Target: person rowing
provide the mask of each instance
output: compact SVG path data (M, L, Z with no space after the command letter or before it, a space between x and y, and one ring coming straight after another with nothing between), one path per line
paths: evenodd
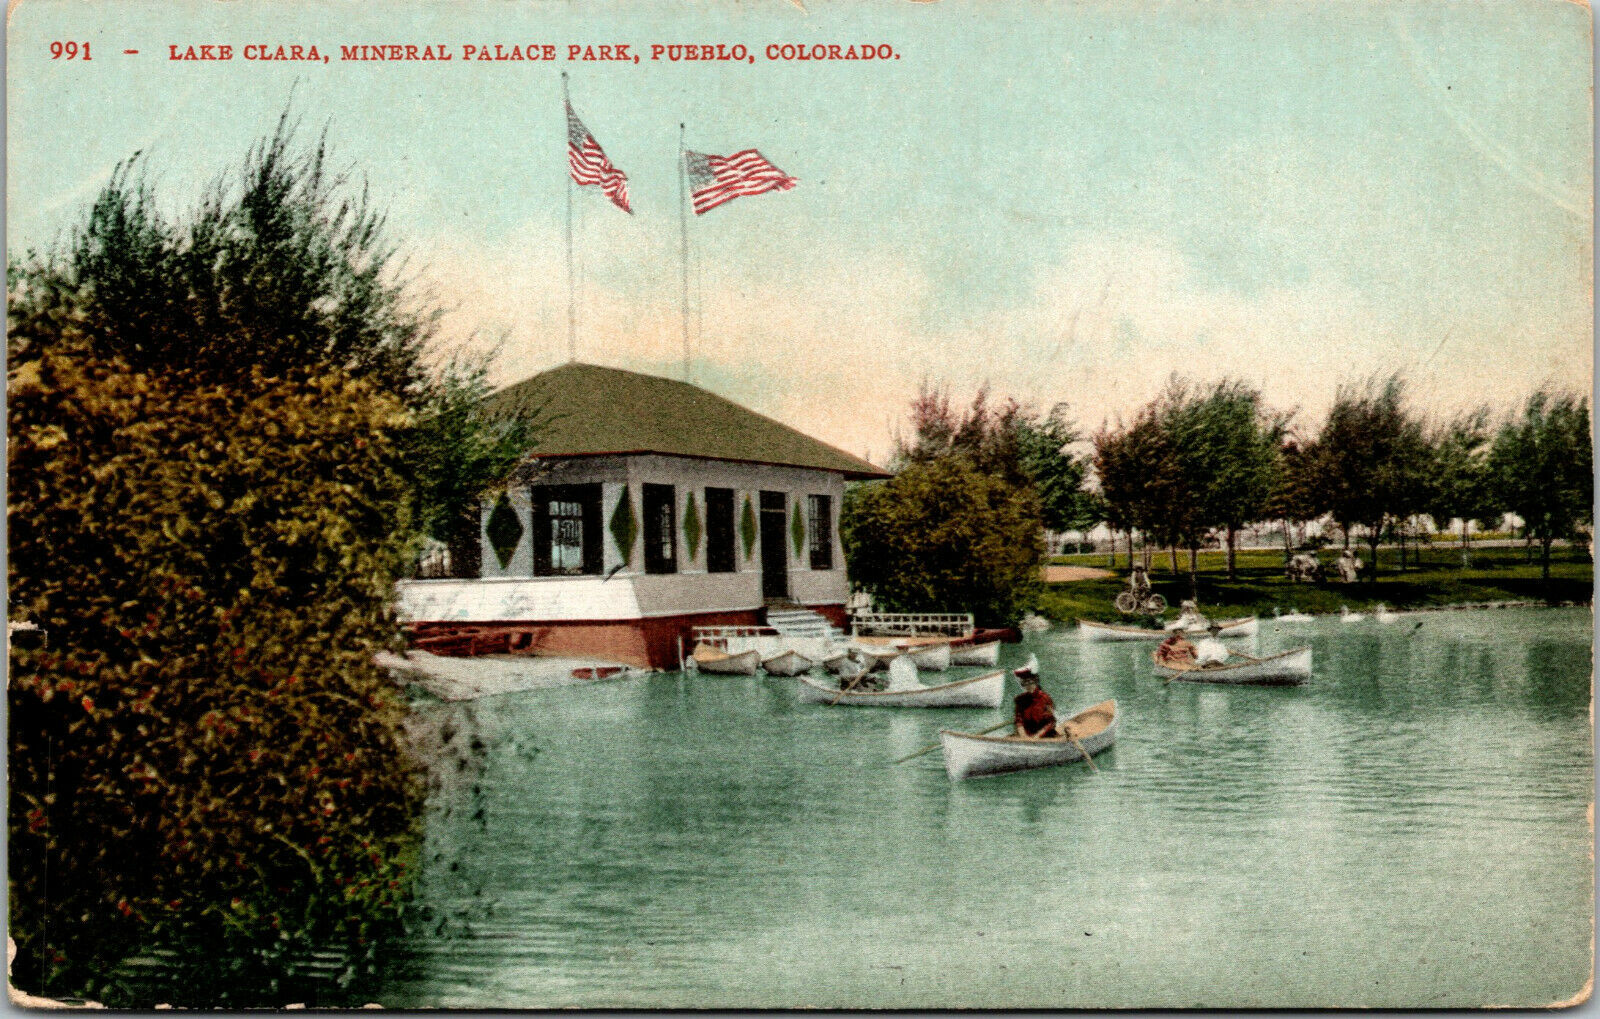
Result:
M1218 639L1223 627L1218 623L1213 622L1207 628L1208 636L1195 645L1193 652L1195 665L1202 668L1225 665L1230 655L1230 650Z
M1195 665L1196 651L1195 646L1179 631L1173 631L1156 650L1156 660L1162 664L1179 667L1185 667Z
M1013 671L1023 689L1014 700L1014 723L1016 736L1029 739L1042 739L1072 736L1067 722L1057 722L1053 708L1053 701L1049 694L1040 687L1038 673L1039 667L1036 656L1030 654L1026 664Z

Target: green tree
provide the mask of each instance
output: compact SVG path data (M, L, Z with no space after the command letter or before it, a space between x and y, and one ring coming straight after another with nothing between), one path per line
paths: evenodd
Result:
M1238 531L1250 521L1264 517L1282 467L1280 446L1286 423L1283 417L1265 410L1259 391L1241 382L1224 380L1188 401L1176 404L1172 426L1179 457L1191 477L1190 488L1197 494L1200 518L1209 526L1221 527L1225 533L1228 580L1236 579L1235 556Z
M15 650L11 662L9 854L16 982L51 994L116 994L98 981L132 948L165 943L205 962L171 990L172 998L196 1004L267 1003L285 953L329 943L367 952L406 894L421 794L414 760L401 748L402 709L372 655L395 638L388 603L416 545L411 428L430 391L418 356L432 334L433 315L412 299L376 212L326 167L325 147L297 148L287 120L185 218L165 219L131 163L120 166L64 249L8 265L9 586L13 616L46 628L48 648Z
M1527 400L1520 415L1504 423L1497 432L1488 458L1491 483L1500 503L1522 518L1527 534L1541 545L1541 577L1549 580L1550 548L1555 539L1576 537L1592 515L1593 485L1593 460L1588 401L1572 395L1539 390Z
M1377 549L1387 526L1423 511L1428 489L1428 470L1433 462L1423 424L1406 406L1403 381L1396 375L1383 380L1372 379L1358 386L1341 386L1315 445L1318 484L1328 511L1346 532L1358 525L1366 529L1373 571L1376 567Z
M257 375L248 387L191 386L94 356L57 334L46 347L13 334L8 375L9 589L13 614L46 630L46 647L12 650L9 686L9 871L16 982L29 989L139 1004L105 980L119 958L161 944L195 962L165 994L187 1004L261 1004L285 957L315 945L363 952L398 915L414 853L421 787L401 739L404 704L372 658L393 636L387 605L410 551L403 519L406 489L396 443L408 417L398 402L340 374L273 381Z
M273 134L255 146L236 173L219 178L189 216L175 222L161 216L154 193L141 176L138 156L119 165L62 253L23 268L32 281L22 300L68 302L95 356L120 359L135 370L184 370L200 381L237 385L259 372L267 380L305 372L341 370L411 402L424 396L426 378L420 359L434 333L438 313L414 296L395 248L385 239L384 218L346 176L330 171L324 139L307 148L297 144L291 117L286 111Z
M458 356L445 364L424 397L405 447L415 481L413 494L419 526L425 534L443 543L448 548L452 576L477 577L481 566L481 506L484 493L505 482L519 464L523 464L540 425L539 415L503 416L486 411L484 401L489 395L487 356Z
M1463 568L1470 565L1468 522L1493 516L1499 508L1491 481L1489 454L1492 436L1489 427L1490 412L1486 406L1458 415L1438 429L1431 442L1434 459L1430 480L1427 511L1438 529L1443 530L1449 527L1452 520L1459 519L1461 527L1461 560Z
M1017 486L977 469L966 455L954 454L911 465L886 482L853 486L847 493L841 516L841 533L852 580L873 595L878 604L890 611L967 611L983 625L1010 625L1035 603L1044 548L1038 496L1031 486Z
M1164 406L1158 399L1143 407L1131 425L1114 429L1105 426L1094 436L1094 466L1108 522L1128 532L1131 569L1133 531L1138 530L1145 538L1170 549L1172 574L1177 574L1176 548L1188 521L1184 511L1194 505L1170 430L1164 424Z
M1281 443L1279 453L1280 468L1275 475L1272 491L1267 500L1264 515L1268 518L1280 521L1284 529L1284 556L1286 567L1293 556L1292 526L1317 517L1321 514L1320 495L1317 489L1317 474L1315 470L1315 449L1294 438L1285 438Z
M1023 474L1031 479L1038 492L1045 526L1053 531L1084 530L1097 522L1097 504L1085 487L1090 459L1072 453L1070 447L1082 437L1069 418L1066 405L1058 404L1043 419L1028 415L1019 415L1013 422Z

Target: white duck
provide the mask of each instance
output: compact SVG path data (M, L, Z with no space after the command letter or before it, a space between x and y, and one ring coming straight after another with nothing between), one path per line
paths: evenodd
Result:
M1376 606L1374 617L1376 621L1381 624L1388 624L1396 621L1398 617L1395 613L1391 612L1385 604L1380 603Z
M1296 611L1292 611L1286 614L1282 613L1275 606L1274 611L1274 616L1276 621L1282 623L1291 623L1308 622L1313 621L1314 617L1309 614Z
M1354 623L1363 621L1366 617L1365 614L1352 612L1347 606L1342 605L1340 610L1341 620L1344 623Z

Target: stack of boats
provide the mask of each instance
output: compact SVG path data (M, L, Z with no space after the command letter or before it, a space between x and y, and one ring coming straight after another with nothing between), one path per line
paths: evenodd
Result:
M935 614L862 614L867 618L856 623L848 639L830 628L800 630L769 627L696 627L693 649L684 664L701 673L724 675L756 675L758 670L774 676L801 676L819 667L848 680L869 672L886 671L895 660L906 659L922 671L942 672L954 666L992 666L997 662L1002 632L976 630L969 615Z

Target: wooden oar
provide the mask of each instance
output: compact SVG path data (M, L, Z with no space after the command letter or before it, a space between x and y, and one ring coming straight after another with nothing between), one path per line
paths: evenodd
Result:
M871 671L871 667L870 663L865 663L861 672L856 675L850 682L848 686L842 687L829 706L833 706L837 704L844 695L854 689L861 680Z
M904 763L940 747L941 743L937 741L893 762L895 764ZM1007 720L971 735L984 735L995 731L1006 726L1015 724L1014 720Z
M1083 755L1085 763L1087 763L1092 773L1097 773L1098 769L1089 753L1075 737L1068 735L1066 737Z

